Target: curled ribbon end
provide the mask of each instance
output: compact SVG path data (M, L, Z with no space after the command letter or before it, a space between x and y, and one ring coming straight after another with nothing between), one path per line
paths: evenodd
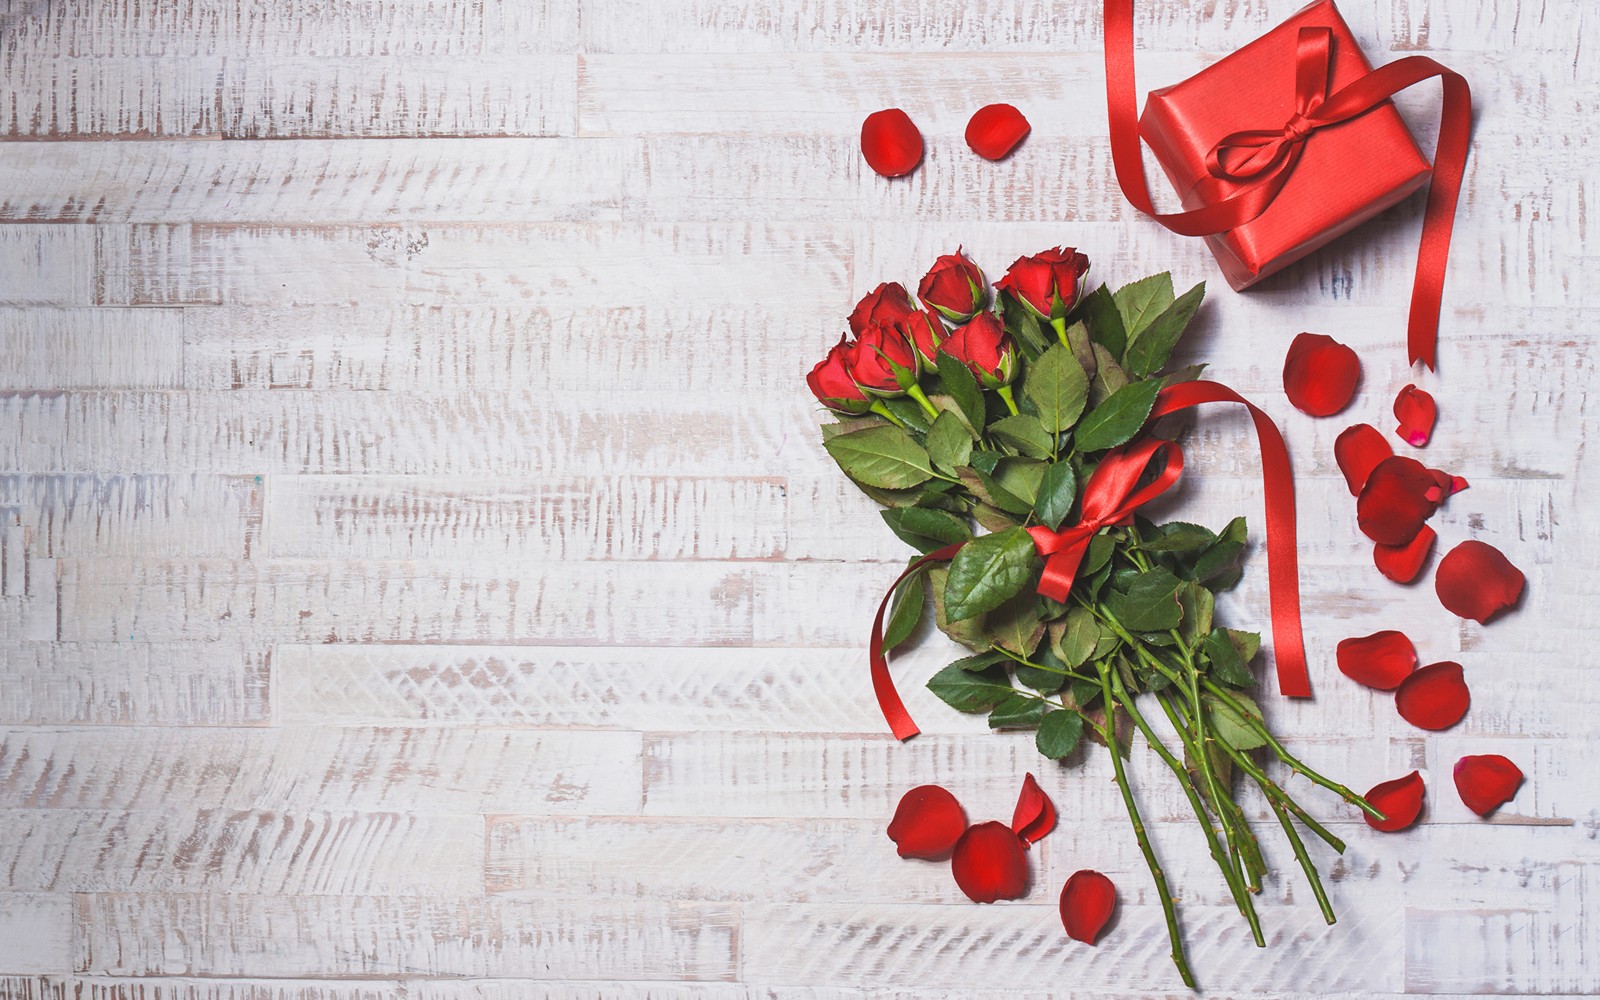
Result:
M892 732L896 739L903 742L919 734L921 730L907 719L904 725L896 724L894 720L890 720Z

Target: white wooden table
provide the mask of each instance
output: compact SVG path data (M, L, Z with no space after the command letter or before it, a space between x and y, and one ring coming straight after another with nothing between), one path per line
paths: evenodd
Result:
M1282 851L1261 903L1270 948L1253 948L1172 787L1136 752L1136 781L1176 885L1196 972L1216 996L1600 992L1600 781L1595 770L1600 532L1581 512L1600 479L1590 440L1595 365L1600 9L1586 0L1347 0L1343 9L1374 61L1429 51L1473 80L1478 120L1443 319L1439 434L1422 457L1473 482L1437 519L1443 545L1475 536L1502 546L1530 577L1525 606L1487 629L1453 620L1424 586L1397 588L1373 571L1330 451L1336 432L1358 419L1389 429L1388 402L1408 380L1401 343L1421 206L1418 198L1245 296L1226 291L1203 248L1132 214L1109 180L1096 8L1090 0L338 0L0 0L0 286L0 994L21 998L680 998L1138 995L1178 991L1151 888L1100 754L1051 766L1024 735L991 735L920 688L952 648L933 636L895 668L927 735L895 745L869 701L863 649L869 608L906 553L822 454L802 374L838 333L855 296L962 244L996 273L1022 251L1076 244L1113 284L1162 268L1214 291L1186 353L1278 415L1298 463L1314 703L1265 698L1273 723L1313 760L1359 788L1419 767L1430 785L1426 821L1405 835L1379 836L1331 798L1297 787L1351 842L1345 857L1319 852L1341 922L1327 929ZM1063 826L1039 846L1029 898L984 908L965 901L942 865L896 861L882 830L900 793L927 780L955 788L975 818L1006 817L1029 769L1060 805ZM1464 662L1476 703L1456 730L1424 736L1333 670L1335 641L1389 626L1407 629L1426 658ZM1145 1L1139 27L1145 85L1180 79L1292 13L1300 0ZM1260 521L1252 450L1238 414L1203 417L1177 514L1219 525L1236 510ZM1366 380L1346 416L1316 422L1289 409L1277 377L1290 335L1308 328L1358 347ZM864 169L854 138L865 113L903 106L928 138L927 162L909 179L887 182ZM1123 892L1120 920L1096 949L1068 942L1054 912L1061 883L1080 866L1107 871ZM1531 780L1491 823L1471 817L1453 793L1450 765L1465 752L1506 752ZM998 99L1020 105L1035 132L1007 163L983 163L960 140L969 113ZM1239 627L1264 625L1265 569L1261 552L1225 614ZM1399 102L1431 149L1435 91Z

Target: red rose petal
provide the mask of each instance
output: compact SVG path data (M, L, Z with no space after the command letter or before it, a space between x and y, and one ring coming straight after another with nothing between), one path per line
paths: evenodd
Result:
M1414 771L1407 776L1378 784L1363 796L1369 803L1385 815L1386 819L1380 821L1363 812L1366 822L1374 828L1384 832L1396 832L1413 824L1420 814L1424 795L1424 785L1419 773Z
M1080 870L1070 877L1063 888L1060 899L1060 916L1068 936L1076 940L1093 945L1114 911L1116 900L1116 891L1112 882L1100 872L1091 870Z
M943 857L951 852L967 826L964 811L951 792L938 785L922 785L909 790L902 798L887 830L889 838L895 842L900 856L931 859Z
M952 870L957 884L967 896L976 902L991 903L998 899L1011 899L1021 897L1026 891L1027 867L1023 843L1009 827L997 820L970 826L956 844L952 864Z
M1462 802L1479 816L1485 816L1512 799L1525 778L1522 771L1507 758L1500 755L1463 756L1455 765L1453 775Z
M1026 777L1014 813L1011 828L1026 846L1038 841L1053 830L1057 819L1055 807L1039 786L1030 772Z
M1328 336L1303 332L1296 337L1289 347L1283 371L1284 388L1289 401L1298 409L1312 416L1320 417L1332 415L1345 408L1352 399L1361 371L1360 360L1352 349Z
M1498 549L1484 542L1469 540L1459 544L1441 559L1436 574L1436 590L1443 607L1460 617L1485 623L1499 612L1516 604L1522 593L1526 578Z
M1374 544L1374 562L1381 573L1397 583L1408 584L1416 579L1433 548L1438 534L1425 524L1411 542L1397 546Z
M1379 463L1372 471L1357 498L1358 527L1372 540L1387 545L1403 545L1412 541L1443 500L1443 496L1432 472L1415 460L1405 456L1392 456Z
M1397 396L1393 409L1399 424L1395 433L1414 447L1424 447L1430 439L1437 417L1437 405L1430 393L1408 384Z
M1031 127L1024 116L1013 106L1004 103L985 106L974 113L966 128L965 137L970 148L980 156L993 161L1004 159L1029 132Z
M902 176L912 171L922 159L924 148L920 133L908 115L902 109L892 108L872 113L863 122L861 133L861 150L868 164L875 172L886 177Z
M1351 495L1358 496L1370 475L1377 465L1394 454L1386 438L1375 428L1368 424L1357 424L1346 429L1336 439L1334 447L1336 461L1345 478Z
M1396 690L1396 708L1401 717L1417 727L1432 731L1444 730L1453 726L1463 718L1470 705L1470 694L1464 679L1462 666L1456 662L1444 661L1422 667L1410 675Z
M1380 690L1393 690L1412 674L1418 662L1418 656L1410 639L1399 631L1385 630L1366 636L1346 639L1337 644L1336 657L1340 671L1360 684Z

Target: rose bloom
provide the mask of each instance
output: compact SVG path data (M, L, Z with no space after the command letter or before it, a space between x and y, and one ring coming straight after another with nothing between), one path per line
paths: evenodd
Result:
M846 365L855 384L870 395L889 397L903 395L910 383L902 387L901 379L894 370L896 365L914 379L918 366L917 356L911 342L902 329L897 326L875 323L865 328L846 356Z
M1088 257L1072 248L1059 247L1017 259L996 284L996 288L1008 291L1042 319L1062 318L1077 304L1080 294L1080 281L1089 268Z
M872 324L904 325L919 313L905 287L897 282L887 282L880 285L861 299L851 313L848 321L852 336L859 337Z
M1015 348L997 316L989 312L981 312L968 322L953 330L943 345L943 351L966 365L985 388L993 389L1010 383L1016 375L1016 353Z
M971 319L984 305L986 298L986 280L981 270L968 258L958 250L956 254L941 255L919 284L918 296L924 306L930 306L952 322L959 324Z
M872 403L851 378L847 362L851 346L842 335L840 340L808 374L806 380L812 392L823 405L840 413L853 414L865 413Z

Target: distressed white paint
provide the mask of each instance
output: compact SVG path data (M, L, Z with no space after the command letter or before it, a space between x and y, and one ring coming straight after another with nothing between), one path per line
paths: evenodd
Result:
M0 3L0 462L0 997L98 1000L922 1000L1175 996L1156 900L1099 752L1051 766L1021 737L949 711L918 683L959 651L928 629L893 668L928 735L901 747L884 735L862 675L867 611L907 554L822 453L800 375L838 335L853 297L962 243L992 271L1043 245L1078 244L1112 283L1165 267L1214 291L1181 358L1202 361L1279 418L1296 461L1313 702L1263 698L1267 715L1310 760L1359 787L1418 768L1430 787L1423 826L1387 837L1302 781L1304 800L1350 843L1344 857L1313 844L1341 922L1323 927L1293 860L1266 828L1265 952L1252 948L1176 791L1144 752L1130 762L1208 993L1240 997L1600 993L1600 783L1587 765L1600 711L1593 657L1600 533L1585 515L1600 469L1585 447L1595 426L1594 116L1600 111L1599 19L1583 0L1348 0L1340 6L1373 60L1432 53L1473 79L1478 113L1443 318L1440 374L1410 372L1400 349L1422 203L1414 199L1244 296L1226 292L1203 248L1140 220L1118 196L1104 145L1096 5L1024 0L390 0ZM1373 571L1330 447L1347 422L1389 427L1392 394L1414 380L1438 394L1443 418L1422 459L1472 481L1435 519L1444 546L1472 536L1500 544L1530 575L1525 607L1487 628L1442 613L1428 585L1392 587ZM1005 817L1030 769L1061 807L1062 828L1036 847L1028 900L979 908L959 896L944 864L896 861L881 828L904 789L931 780L954 787L973 819ZM1333 668L1339 639L1398 625L1427 659L1463 662L1475 704L1449 734L1421 734ZM1303 0L1140 0L1140 72L1151 87L1179 79L1293 12ZM1192 475L1160 513L1215 524L1240 511L1260 525L1257 467L1242 414L1215 410L1189 436ZM1301 328L1332 333L1361 351L1365 379L1347 415L1319 422L1292 411L1278 389L1283 346ZM1109 872L1122 890L1121 917L1095 950L1068 943L1055 920L1054 893L1081 866ZM917 173L889 182L862 166L855 139L862 114L896 104L913 114L929 144ZM1506 752L1530 775L1518 799L1486 823L1464 810L1449 785L1460 754ZM970 111L994 99L1021 105L1035 131L1005 163L979 161L960 139ZM1220 613L1246 628L1264 624L1265 570L1260 551ZM1425 145L1436 133L1433 91L1399 98Z

